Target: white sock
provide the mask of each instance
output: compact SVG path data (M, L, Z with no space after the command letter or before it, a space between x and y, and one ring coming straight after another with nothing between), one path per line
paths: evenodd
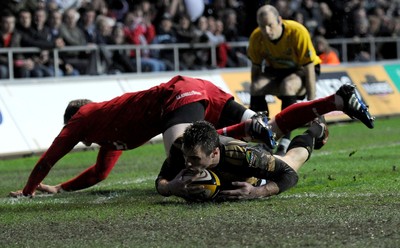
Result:
M241 120L241 122L243 122L248 119L249 119L257 113L252 110L248 109L243 113Z

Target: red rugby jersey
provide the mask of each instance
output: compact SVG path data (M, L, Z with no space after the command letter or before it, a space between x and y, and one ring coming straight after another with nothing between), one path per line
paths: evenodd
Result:
M184 105L202 100L206 105L205 115L204 119L217 126L220 115L226 102L234 97L206 80L180 76L176 76L167 82L143 91L123 94L108 101L87 104L78 111L63 128L47 151L41 157L33 170L23 191L25 195L32 194L38 185L48 173L54 164L71 150L81 141L89 143L95 143L101 146L97 159L96 165L104 167L113 167L121 154L121 150L133 149L141 145L162 132L164 115Z

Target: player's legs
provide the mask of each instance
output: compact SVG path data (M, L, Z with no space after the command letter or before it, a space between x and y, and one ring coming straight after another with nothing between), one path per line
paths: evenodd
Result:
M163 134L164 147L165 149L166 154L169 154L169 149L170 151L171 146L176 139L183 135L183 134L185 130L191 123L183 123L179 124L176 124L167 129Z
M342 111L351 117L361 120L367 127L372 128L374 119L370 114L364 102L357 95L353 85L342 85L336 93L326 97L317 99L310 101L297 103L290 106L279 113L267 123L271 126L271 130L276 134L276 139L280 138L284 134L304 125L317 118L327 113L334 111Z
M291 105L297 103L298 95L302 94L303 96L305 93L305 88L303 84L300 76L293 72L282 79L280 86L280 94L278 95L281 100L281 110L283 110ZM290 143L291 132L286 132L283 136L280 141L275 154L281 155L285 154Z
M253 110L248 109L234 100L230 100L228 101L227 101L220 115L220 116L217 127L216 128L226 127L229 126L246 121L256 114Z
M204 120L205 116L205 109L204 105L200 102L193 102L195 103L190 103L179 108L166 115L163 121L164 125L163 130L164 130L163 135L164 146L166 154L168 155L171 146L178 137L182 136L187 126L196 121Z
M267 123L271 126L272 131L276 133L277 138L283 137L282 135L306 124L323 115L332 111L339 110L336 104L337 95L330 95L330 96L310 101L297 103L290 106L279 113Z
M288 149L287 153L282 157L278 155L274 155L279 158L286 163L297 172L301 167L309 158L311 154L314 149L320 149L324 143L317 148L316 146L316 140L325 140L325 143L328 138L327 126L325 122L315 121L304 133L295 137L291 142Z
M269 77L269 75L263 75L265 76L261 79L251 83L250 90L251 97L250 100L250 109L257 112L261 111L265 111L268 113L269 111L268 104L264 96L268 93L269 94L275 95L280 92L279 91L279 85L277 81L273 80L273 77Z
M244 107L244 106L238 103L233 100L227 102L221 114L218 127L223 127L216 131L221 135L223 135L239 139L244 139L249 141L260 142L264 143L272 148L276 145L275 144L274 136L267 124L268 120L267 116L264 114L257 114L253 111Z
M374 117L372 117L368 110L368 107L362 100L354 85L346 84L340 87L336 93L338 97L342 102L341 110L351 118L353 119L357 119L364 123L370 129L374 128Z

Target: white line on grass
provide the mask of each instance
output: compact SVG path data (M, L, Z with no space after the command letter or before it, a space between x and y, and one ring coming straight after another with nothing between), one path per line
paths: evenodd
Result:
M52 198L49 202L48 200L44 201L39 200L35 199L33 200L28 197L20 197L16 198L8 197L0 198L0 204L5 205L14 205L21 204L19 205L30 204L37 204L37 205L45 203L69 203L73 202L73 198ZM104 187L119 185L131 185L140 184L146 182L154 182L155 178L154 176L148 176L150 177L137 178L133 180L116 181L108 183L102 183L98 185L91 187L91 189L100 189ZM119 196L119 194L115 192L113 194L112 189L110 194L106 196L99 194L99 198L93 201L93 203L103 203ZM52 194L38 194L33 198L45 198L55 196ZM62 194L68 194L67 192Z

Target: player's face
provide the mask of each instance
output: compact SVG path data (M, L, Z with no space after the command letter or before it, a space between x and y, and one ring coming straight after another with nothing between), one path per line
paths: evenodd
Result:
M272 14L267 14L269 15L264 15L259 17L258 21L259 27L264 37L268 38L270 40L275 40L279 38L281 36L282 32L281 18L277 17Z
M203 151L200 147L196 147L195 149L191 150L187 150L185 149L183 150L187 168L191 168L201 170L203 169L215 167L218 163L219 159L219 148L215 148L213 152L212 153L208 155L205 153Z

